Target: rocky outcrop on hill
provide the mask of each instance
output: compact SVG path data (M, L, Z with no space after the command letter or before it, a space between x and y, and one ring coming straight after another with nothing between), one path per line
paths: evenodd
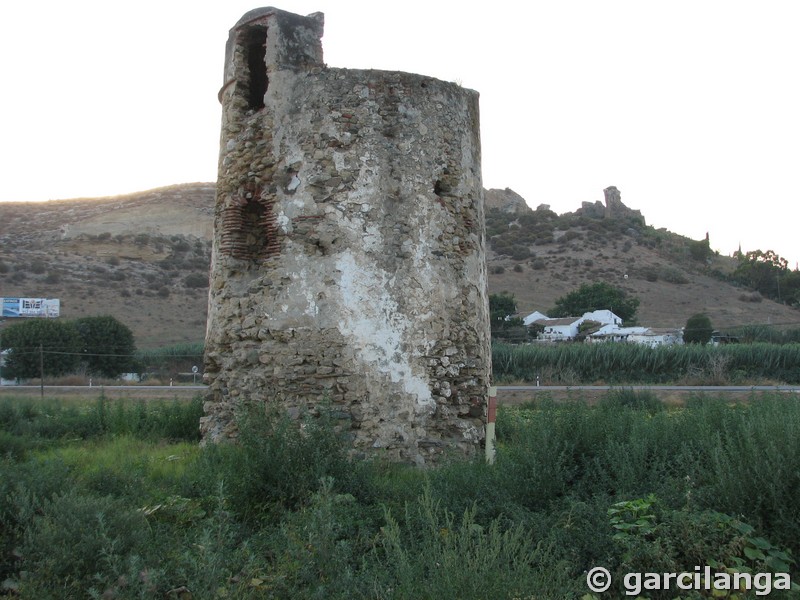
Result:
M607 218L615 218L632 216L641 220L641 224L645 225L645 219L640 211L628 208L621 200L621 193L614 185L604 189L605 203L605 211L604 216Z
M521 215L531 212L531 208L527 204L524 198L509 188L501 189L492 189L484 190L485 200L485 205L487 209L496 208L508 213L516 215Z
M628 208L621 200L621 192L614 186L610 186L603 190L604 194L604 202L599 201L591 202L584 201L579 209L576 210L574 214L580 216L597 219L615 219L619 220L627 217L631 217L640 222L643 227L646 223L641 211Z

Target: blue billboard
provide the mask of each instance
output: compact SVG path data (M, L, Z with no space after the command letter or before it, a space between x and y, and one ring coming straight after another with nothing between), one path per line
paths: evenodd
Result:
M32 317L47 318L54 318L60 315L60 299L32 298L2 298L2 318Z

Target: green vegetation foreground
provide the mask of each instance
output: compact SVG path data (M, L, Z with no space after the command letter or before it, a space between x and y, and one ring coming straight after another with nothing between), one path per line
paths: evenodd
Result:
M302 430L284 419L250 416L238 444L200 448L196 442L201 403L108 401L102 398L88 405L17 400L0 402L0 576L4 592L23 598L474 598L567 599L587 595L585 572L602 565L615 577L610 597L623 597L622 575L632 571L691 572L697 565L762 572L788 571L800 577L794 559L800 544L800 401L784 397L760 397L735 407L716 400L690 401L684 409L666 409L652 395L621 390L591 408L580 402L500 410L498 421L499 448L495 466L459 461L428 470L347 458L346 447L326 416L307 420ZM672 593L648 592L650 598L676 598ZM785 592L773 592L769 598L791 597Z

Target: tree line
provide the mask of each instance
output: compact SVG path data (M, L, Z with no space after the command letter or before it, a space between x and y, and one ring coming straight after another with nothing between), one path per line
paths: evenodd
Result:
M767 298L793 306L800 306L800 270L789 270L788 261L771 250L764 251L755 250L745 253L737 252L738 265L732 276L736 282L745 285L758 292Z
M29 319L7 326L0 334L0 351L4 351L4 363L1 374L4 379L26 379L44 376L61 376L77 372L82 369L89 375L113 378L120 374L134 370L134 354L136 350L133 333L127 326L112 316L92 316L72 320L50 319Z

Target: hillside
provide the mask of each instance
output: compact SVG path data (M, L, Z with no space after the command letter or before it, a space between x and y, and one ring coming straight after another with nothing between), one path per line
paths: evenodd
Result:
M198 183L171 186L145 192L107 198L81 199L24 203L0 203L0 296L52 297L61 299L61 315L68 318L111 313L132 328L138 347L146 348L204 339L207 304L207 285L214 198L214 183Z
M215 184L195 182L110 198L77 199L32 203L0 203L0 297L59 297L64 318L111 313L130 326L142 349L202 340L205 332L207 282ZM800 311L766 300L751 302L755 297L719 279L719 275L733 270L734 260L717 256L699 264L690 257L691 241L676 234L646 226L642 215L612 198L609 206L588 202L574 212L558 216L543 205L534 211L512 190L487 190L487 228L490 238L488 257L490 292L509 291L517 296L519 312L547 311L560 296L587 282L603 281L617 285L640 298L639 322L654 326L682 326L692 313L707 312L717 328L749 324L800 323Z

